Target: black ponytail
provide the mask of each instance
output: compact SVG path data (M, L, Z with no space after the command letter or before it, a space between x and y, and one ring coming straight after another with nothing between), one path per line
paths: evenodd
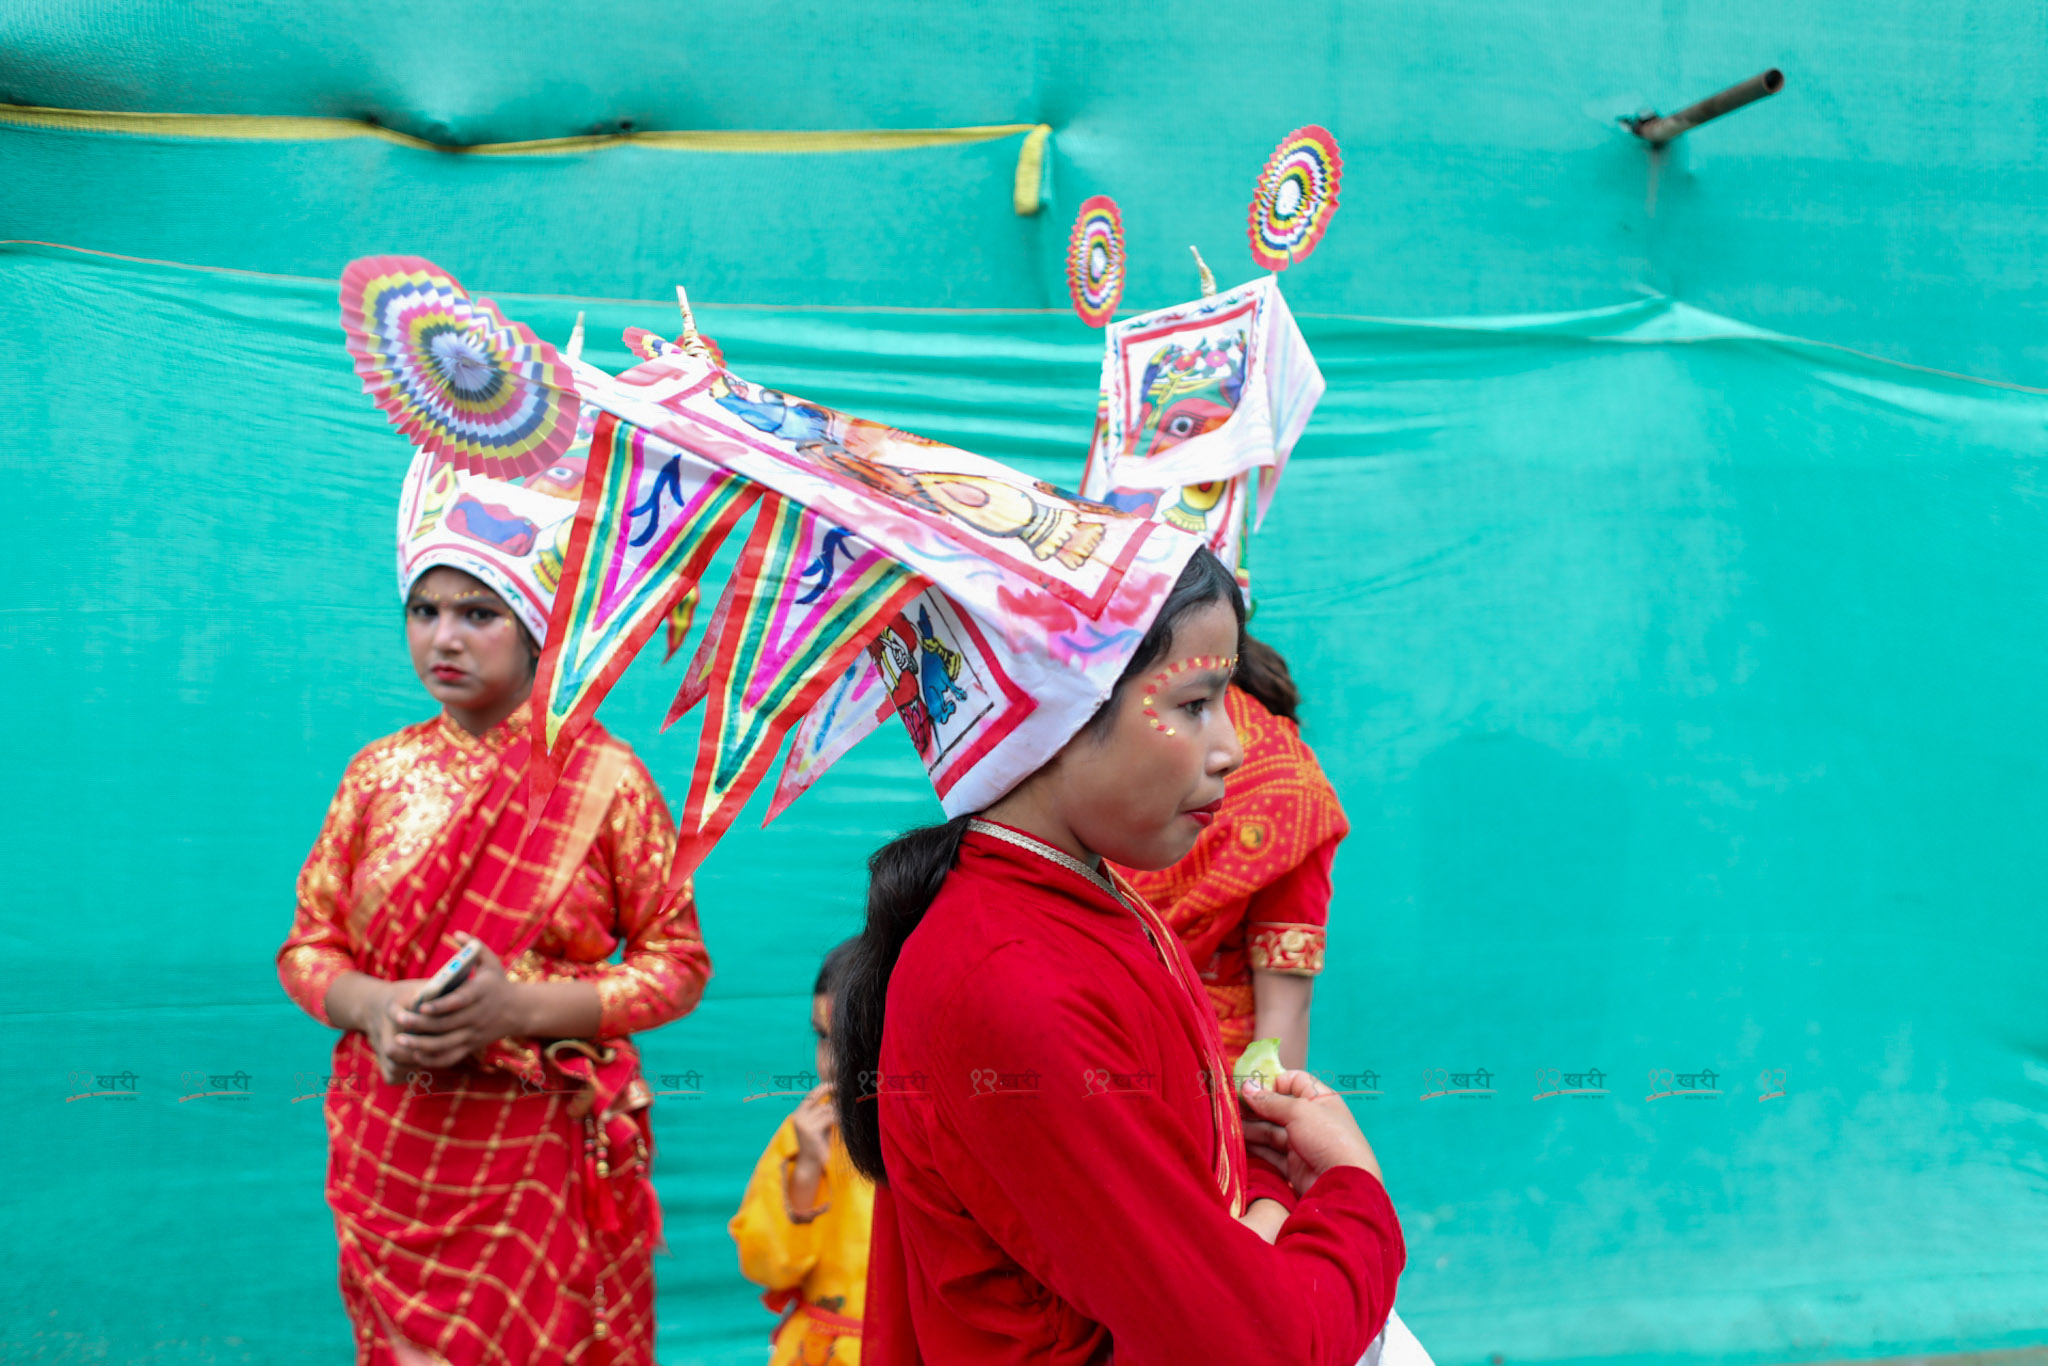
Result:
M1233 682L1259 702L1269 713L1298 723L1300 694L1286 661L1277 650L1247 633L1243 638L1238 664Z
M904 944L925 915L955 863L970 817L962 816L941 824L914 829L881 847L867 860L870 874L866 929L855 940L838 976L832 1024L836 1106L840 1131L854 1166L875 1182L885 1181L879 1124L880 1056L888 984Z
M914 829L878 849L869 859L868 919L840 976L834 1007L832 1041L836 1081L835 1100L840 1132L854 1166L877 1184L885 1181L879 1120L880 1058L888 986L903 946L932 904L957 860L969 817L962 816L942 824ZM1219 600L1231 605L1241 637L1246 605L1234 576L1205 546L1195 551L1123 670L1109 698L1079 733L1098 738L1105 732L1128 680L1155 669L1170 653L1177 626L1204 607Z

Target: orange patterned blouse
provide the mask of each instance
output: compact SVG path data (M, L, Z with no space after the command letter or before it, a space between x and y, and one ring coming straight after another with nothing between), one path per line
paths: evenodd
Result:
M488 775L496 754L526 729L528 712L523 708L485 736L473 737L442 715L367 745L350 763L299 878L297 915L279 960L281 980L296 1003L326 1024L326 993L338 975L359 968L352 948L363 928L350 909L382 900L370 893L389 889L460 807L469 789ZM661 794L636 756L627 764L591 849L534 944L506 967L513 981L575 979L590 982L600 994L604 1037L644 1031L679 1018L696 1004L710 971L691 896L665 902L663 892L676 834Z
M1256 1021L1253 970L1314 977L1322 971L1333 856L1349 827L1335 793L1293 721L1275 716L1235 685L1226 692L1226 707L1246 752L1243 766L1228 777L1220 818L1203 832L1188 856L1166 870L1125 872L1132 885L1173 925L1199 969L1219 1019L1227 1062L1233 1063L1254 1036Z

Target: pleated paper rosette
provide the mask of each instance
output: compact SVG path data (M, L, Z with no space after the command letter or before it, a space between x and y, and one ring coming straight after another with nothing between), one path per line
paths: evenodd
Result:
M1112 319L1121 300L1125 279L1125 245L1120 211L1115 201L1106 195L1094 195L1081 204L1070 236L1067 266L1070 293L1076 313L1091 326L1102 327Z
M1342 163L1335 137L1320 125L1304 125L1284 137L1270 157L1256 185L1249 211L1249 234L1252 253L1259 266L1278 272L1308 257L1318 245L1338 205Z
M507 320L489 300L472 299L454 278L421 257L386 256L357 259L346 268L341 283L343 326L355 368L371 398L416 445L467 472L499 479L514 479L547 470L575 441L580 407L570 370L554 348L520 323Z

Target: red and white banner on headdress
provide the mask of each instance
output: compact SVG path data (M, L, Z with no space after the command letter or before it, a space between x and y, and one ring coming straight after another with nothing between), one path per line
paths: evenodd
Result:
M401 575L436 554L496 586L546 644L535 687L537 788L544 789L598 705L650 635L705 592L697 579L749 507L756 520L670 716L709 701L673 876L686 876L746 802L789 729L802 723L770 813L780 810L892 711L902 719L949 816L985 808L1050 759L1103 703L1199 541L1146 518L1068 493L996 462L745 381L701 349L636 340L641 362L617 378L564 355L469 299L446 272L407 257L402 285L431 292L438 333L383 338L343 299L351 350L378 357L380 344L422 374L437 373L442 348L472 369L490 362L540 428L582 419L582 443L555 464L488 490L435 456L422 455L401 507ZM365 384L410 434L417 415L379 389L380 369Z
M891 706L904 720L949 814L980 810L1050 759L1105 698L1197 543L1148 521L1068 494L993 461L759 386L688 356L665 355L636 367L628 385L581 366L576 385L587 402L784 497L885 553L933 586L886 621L867 649ZM849 746L875 713L861 711L866 683L857 663L836 683L847 709L837 729L820 721L803 727L782 790L785 803Z
M1218 294L1114 323L1106 331L1098 427L1082 486L1083 495L1197 533L1233 569L1242 561L1243 536L1263 519L1290 454L1325 388L1323 377L1271 275Z

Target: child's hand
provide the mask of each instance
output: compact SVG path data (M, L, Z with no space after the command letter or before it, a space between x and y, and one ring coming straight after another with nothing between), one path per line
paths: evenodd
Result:
M836 1114L831 1083L825 1083L818 1086L801 1102L794 1113L792 1122L797 1143L797 1164L821 1173L826 1166L836 1122Z
M454 1067L498 1040L521 1033L520 1007L522 987L508 979L499 957L486 945L482 945L469 981L440 998L415 1006L413 997L393 998L394 1019L401 1032L395 1040L415 1065L436 1068ZM464 945L475 936L464 934L456 936L458 945Z
M1283 1071L1270 1088L1249 1081L1240 1091L1245 1104L1255 1117L1245 1123L1247 1145L1283 1168L1297 1195L1305 1195L1317 1177L1335 1166L1357 1166L1381 1177L1376 1157L1345 1101L1305 1071Z
M800 1223L808 1222L820 1213L819 1198L836 1118L830 1082L818 1086L800 1103L792 1117L792 1124L797 1143L797 1152L786 1168L785 1196L792 1221Z

